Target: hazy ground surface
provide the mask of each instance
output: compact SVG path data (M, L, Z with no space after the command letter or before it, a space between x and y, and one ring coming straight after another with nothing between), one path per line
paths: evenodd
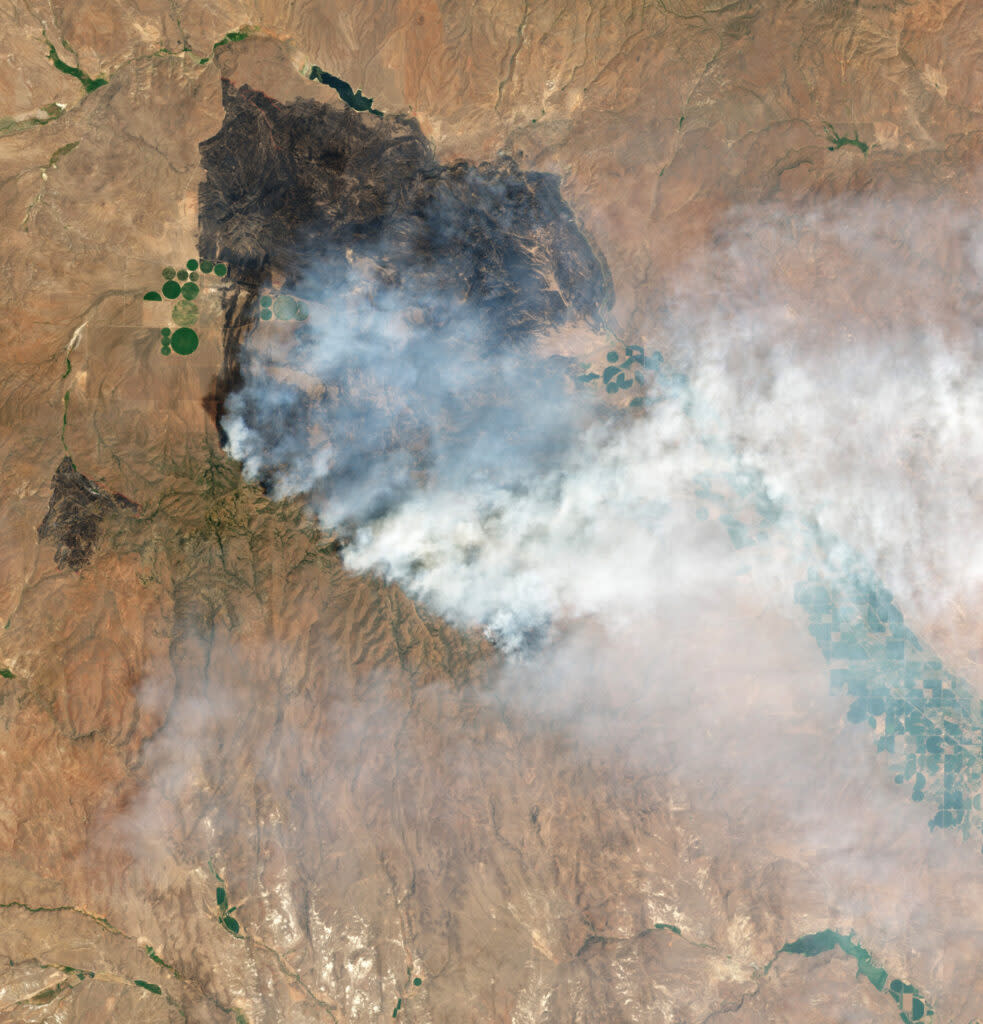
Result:
M0 269L0 461L0 1022L513 1022L519 1024L921 1021L966 1024L983 1017L983 535L983 389L979 377L983 320L983 14L971 0L660 0L656 3L372 3L0 0Z

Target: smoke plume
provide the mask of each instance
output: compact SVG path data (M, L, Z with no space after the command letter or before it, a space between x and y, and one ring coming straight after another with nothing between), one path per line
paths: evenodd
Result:
M245 387L231 402L225 423L233 454L280 495L306 492L324 527L347 533L346 561L353 569L382 573L459 625L481 624L506 647L515 650L562 618L647 616L661 597L712 587L721 573L731 575L745 546L768 541L767 573L787 591L819 560L831 571L876 571L898 597L929 615L970 596L981 582L983 546L963 525L977 520L983 495L976 468L983 463L983 390L971 370L978 356L980 234L961 207L853 199L824 203L803 214L776 208L734 214L702 261L679 270L662 318L644 338L624 339L650 353L643 410L613 413L595 382L578 383L562 358L547 359L532 345L503 344L504 331L460 295L407 275L394 283L374 260L352 260L344 275L320 286L316 272L304 283L305 294L317 295L308 329L294 338L256 345L244 367ZM667 353L664 367L651 358L657 346ZM598 352L612 343L598 330Z

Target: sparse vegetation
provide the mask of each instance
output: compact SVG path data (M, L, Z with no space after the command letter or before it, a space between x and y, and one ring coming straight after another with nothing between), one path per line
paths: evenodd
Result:
M48 164L49 169L56 167L59 160L73 150L80 144L77 140L66 144L58 148L49 159Z
M10 116L0 117L0 136L17 133L36 126L48 124L60 117L64 111L64 105L57 103L49 103L40 108L44 116Z

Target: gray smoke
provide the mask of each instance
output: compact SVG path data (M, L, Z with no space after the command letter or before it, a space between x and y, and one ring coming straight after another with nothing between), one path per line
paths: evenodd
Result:
M362 523L402 506L424 488L465 492L490 485L520 490L545 465L564 460L591 404L567 394L563 360L548 362L496 331L496 324L453 293L435 293L401 281L371 259L352 260L352 264L312 306L310 324L296 335L255 338L244 367L246 386L229 400L226 427L231 452L243 462L248 474L268 480L276 497L309 492L322 522L330 528Z

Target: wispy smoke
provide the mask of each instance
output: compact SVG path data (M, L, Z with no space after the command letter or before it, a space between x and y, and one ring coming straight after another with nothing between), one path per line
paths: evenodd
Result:
M777 540L772 567L788 589L809 568L802 558L824 557L838 569L867 562L901 598L931 612L974 591L983 576L983 542L965 526L979 520L983 455L983 387L972 373L978 354L980 235L963 209L857 199L827 203L804 214L760 208L733 218L702 262L679 272L663 320L630 342L662 347L690 381L674 391L653 386L644 415L612 418L554 361L502 341L493 320L477 315L464 299L406 280L391 280L369 260L324 287L308 332L276 343L257 339L226 421L232 453L280 495L307 492L324 526L349 530L346 561L353 569L381 571L458 624L482 624L508 648L520 646L560 617L627 616L667 595L708 586L739 559L734 551L756 540ZM802 549L810 528L819 548Z

